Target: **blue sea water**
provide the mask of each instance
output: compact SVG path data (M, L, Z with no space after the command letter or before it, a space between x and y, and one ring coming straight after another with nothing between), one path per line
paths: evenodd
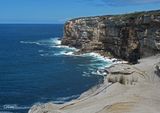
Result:
M74 48L70 48L66 46L61 46L59 38L63 36L63 25L56 24L52 25L47 24L37 25L18 24L20 25L12 24L1 24L0 27L0 113L27 113L28 109L33 105L37 103L51 102L58 103L63 103L79 97L79 95L94 86L103 82L103 77L98 75L101 73L97 73L97 69L105 68L103 66L108 66L112 63L105 60L101 57L93 53L86 54L78 56L73 55L73 51L78 51Z

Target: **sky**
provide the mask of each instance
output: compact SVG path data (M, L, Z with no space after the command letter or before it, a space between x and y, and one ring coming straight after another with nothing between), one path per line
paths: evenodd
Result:
M51 24L49 23L56 24L63 23L68 20L74 18L78 17L91 16L101 15L120 14L133 12L142 11L152 10L156 10L160 9L160 0L0 0L0 23L46 23Z

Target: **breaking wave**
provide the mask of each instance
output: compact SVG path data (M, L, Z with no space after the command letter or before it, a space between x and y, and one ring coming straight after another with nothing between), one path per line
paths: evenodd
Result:
M74 55L74 52L79 50L73 47L70 47L62 45L61 44L61 39L59 38L51 38L49 39L34 41L20 41L21 44L32 44L40 46L45 46L51 48L51 50L49 51L42 50L38 50L38 52L41 54L39 55L45 57L52 56L59 56L63 55L70 56Z
M83 72L82 76L86 77L90 77L92 75L106 75L107 73L105 72L105 68L110 66L115 63L118 63L118 60L114 58L111 59L109 58L104 57L97 53L92 52L79 55L77 55L73 54L77 51L79 50L77 49L76 48L67 46L61 45L61 39L59 38L52 38L43 40L35 41L20 41L20 43L25 44L35 44L39 46L45 46L51 48L48 50L44 50L42 49L38 50L39 55L43 57L47 57L60 56L69 56L73 57L71 56L78 57L86 57L90 58L91 63L86 65L88 65L88 72ZM84 66L80 64L79 66L83 67L81 66Z
M53 44L56 45L60 45L61 43L61 42L60 38L49 38L51 39L47 39L35 41L20 41L20 43L25 44L31 44L42 45L46 45L49 46L47 45L52 46Z

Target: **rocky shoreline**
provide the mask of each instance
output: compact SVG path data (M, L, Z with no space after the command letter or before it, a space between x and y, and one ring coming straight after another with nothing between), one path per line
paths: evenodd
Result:
M30 109L29 113L159 113L160 109L159 107L160 103L160 88L159 67L160 69L159 64L156 63L160 61L160 55L155 55L155 56L144 58L139 61L140 63L135 65L125 64L116 64L107 69L108 73L103 84L100 85L100 87L95 88L88 91L82 94L80 98L64 104L58 105L52 103L48 103L40 105L35 105Z
M128 14L118 15L94 16L96 17L85 17L73 19L66 22L64 28L64 37L62 41L62 45L67 45L73 47L79 48L81 53L82 52L86 52L97 51L106 55L117 57L128 61L132 63L137 63L138 59L149 56L153 55L159 52L160 48L160 10L155 11L141 12L140 12Z
M104 16L88 17L78 18L70 20L65 24L64 29L64 37L61 44L80 49L81 50L75 54L79 54L89 52L96 52L106 57L106 56L119 58L127 61L132 64L122 63L113 65L105 70L107 72L107 76L105 76L104 83L99 86L101 87L94 88L82 94L81 97L73 101L58 105L52 103L48 103L41 105L34 105L29 111L29 113L159 113L160 111L159 104L160 106L160 40L160 10L156 10L158 11L153 11L111 16L112 15Z

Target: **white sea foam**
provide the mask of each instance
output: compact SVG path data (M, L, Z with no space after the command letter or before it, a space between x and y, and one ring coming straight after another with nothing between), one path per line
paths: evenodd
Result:
M32 44L41 45L39 42L29 41L20 41L20 43L25 44Z
M74 54L74 53L76 49L69 48L68 46L65 46L62 50L54 54L54 55L58 55L56 56L61 55L71 56L84 57L90 57L91 59L90 58L91 63L87 64L88 66L88 72L83 72L82 76L86 77L90 77L92 75L103 75L103 76L107 74L105 71L102 71L106 68L109 67L113 64L115 64L112 62L118 60L116 59L112 59L104 57L97 53L91 52L92 53L88 53L77 55ZM81 67L86 66L86 63L85 65L81 64L78 65Z
M112 59L105 57L99 54L94 52L89 52L91 53L86 53L82 55L92 57L98 60L108 62L112 62Z
M63 45L52 45L51 47L55 48L59 48L69 50L78 51L78 49L76 49L76 48Z
M111 65L112 64L112 60L106 57L104 57L97 53L88 53L83 55L88 56L92 58L91 61L93 63L89 64L93 67L97 67L99 69L103 69L103 67L107 67Z
M61 46L61 42L60 38L49 38L51 39L47 39L35 41L20 41L20 43L25 44L33 44L41 46L46 46L52 48L56 48L60 50L58 50L52 49L48 51L40 50L37 51L41 54L39 55L43 57L46 56L51 56L55 55L56 56L63 55L67 55L71 56L75 54L72 54L76 51L79 51L75 48L66 46L62 45Z
M75 53L73 52L65 52L62 54L67 55L73 55Z
M100 75L104 76L107 75L107 71L106 73L105 69L113 65L113 64L128 63L125 61L119 60L115 58L109 58L102 56L101 55L97 53L91 52L92 53L87 53L82 55L86 57L87 56L92 58L91 61L93 63L90 63L88 68L90 68L87 70L90 70L91 74L96 75Z
M80 55L83 57L90 57L91 59L90 58L91 63L88 64L88 71L90 72L83 72L82 76L86 77L90 77L92 75L101 75L103 76L107 74L105 71L106 68L109 67L115 63L112 62L118 60L116 59L112 59L102 56L101 55L97 53L91 52L92 53L87 53Z
M54 45L51 47L55 48L60 49L53 54L57 56L63 55L70 56L77 56L73 53L79 50L73 47L66 46L62 45Z
M51 39L47 39L35 41L20 41L20 43L25 44L30 44L43 45L52 45L50 46L55 45L61 45L61 40L58 38L49 38Z
M74 56L74 52L70 51L69 52L65 51L61 51L53 54L56 56L64 55L69 56Z
M90 77L91 75L91 73L87 72L83 72L82 76L85 77Z
M60 103L64 103L72 99L78 98L80 95L71 95L73 96L63 97L58 98L54 101L52 102L56 104Z
M51 42L52 42L57 45L61 45L61 42L60 38L56 37L58 38L51 38Z
M48 54L50 53L43 53L45 54L41 54L39 55L43 57L46 56L52 56Z
M31 107L25 106L19 106L16 104L6 104L2 106L2 109L5 110L22 110L29 109Z
M70 100L78 98L80 95L71 95L73 96L61 97L54 99L56 100L53 99L55 101L49 101L55 104L62 104L69 101ZM35 105L40 106L38 105L43 105L45 103L40 102L38 102L33 105ZM50 99L52 98L40 98L45 100L46 99Z
M78 51L79 51L79 50L73 47L72 47L61 45L61 40L58 38L51 38L49 39L42 40L36 41L21 41L21 43L28 44L34 44L50 47L49 51L41 50L38 51L40 55L40 56L44 57L53 56L68 56L85 57L90 57L90 59L91 63L87 64L88 66L88 71L90 72L85 73L84 72L82 76L88 77L92 74L101 75L106 75L106 73L101 70L103 70L108 67L112 65L112 64L121 63L123 62L121 61L116 60L118 59L113 58L111 59L100 55L100 54L92 52L78 55L73 54ZM83 67L83 64L81 64L81 67Z
M98 75L102 75L103 76L107 74L104 70L99 70L95 71L92 71L92 74Z

